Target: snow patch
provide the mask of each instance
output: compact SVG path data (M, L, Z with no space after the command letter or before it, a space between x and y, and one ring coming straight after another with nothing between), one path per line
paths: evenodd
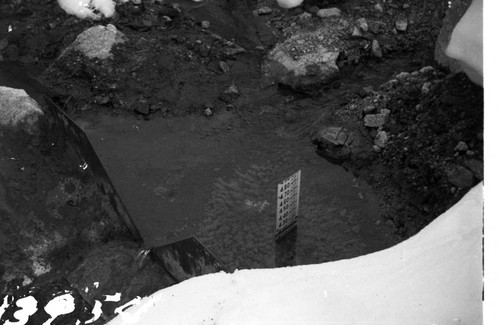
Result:
M81 19L85 19L88 18L96 20L100 19L102 15L103 17L110 17L114 15L115 9L115 2L112 0L58 0L59 5L67 14L74 15Z
M94 322L100 318L102 314L102 304L100 301L96 300L94 306L92 310L93 317L89 320L86 321L85 324L93 323Z
M9 295L5 295L7 296L4 296L2 305L0 307L0 319L1 319L5 311L9 305L8 301L9 297Z
M75 310L74 297L69 293L63 294L65 295L58 296L54 298L48 302L44 309L50 317L47 321L42 324L44 325L50 325L58 316L63 315L69 314Z
M105 295L105 300L103 301L118 302L121 300L121 293L116 293L113 295Z
M30 316L34 314L37 310L37 300L32 296L27 296L17 300L16 304L21 310L16 311L13 316L19 321L13 322L8 321L3 324L5 325L25 325L28 321Z

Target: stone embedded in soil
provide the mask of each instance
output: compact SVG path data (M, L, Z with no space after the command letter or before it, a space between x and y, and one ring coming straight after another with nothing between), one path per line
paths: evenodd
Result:
M371 114L375 113L377 109L376 106L372 105L367 105L363 107L363 113L366 114Z
M364 124L366 127L377 128L381 127L387 122L388 116L387 114L383 114L379 113L380 114L367 114L364 118Z
M408 23L406 19L400 19L395 22L395 27L397 31L405 32L407 29Z
M314 140L315 144L316 142L319 150L328 153L328 156L332 158L337 161L344 161L350 158L351 152L350 145L354 140L350 132L346 128L333 126L335 127L327 127L319 131L319 133Z
M464 162L464 165L470 170L471 170L475 177L479 180L483 180L484 178L484 166L483 162L476 159L469 159Z
M210 21L205 20L201 22L201 28L206 29L208 29L210 26Z
M341 15L341 10L337 8L333 7L332 8L328 8L320 9L316 12L316 15L321 18L338 17L342 16Z
M359 18L356 22L356 23L360 30L364 32L368 32L369 28L367 20L364 18Z
M457 187L462 188L468 188L474 185L474 174L468 169L462 166L454 166L454 167L451 171L448 176L448 179L449 183Z
M1 39L0 40L0 51L4 50L9 45L8 40L7 38L3 38Z
M383 6L379 3L377 3L374 7L376 11L377 11L381 13L385 10L384 9Z
M218 98L227 103L231 103L235 101L240 95L240 93L238 89L235 84L233 84L227 88Z
M267 6L263 6L258 8L253 11L254 16L265 15L272 13L272 9L271 8Z
M396 79L399 80L403 80L411 76L412 75L408 72L403 71L405 72L400 72L400 73L396 75Z
M455 146L454 150L457 151L467 151L469 148L467 144L463 141L461 141Z
M320 86L327 84L338 78L340 73L336 62L340 52L335 48L325 44L335 36L327 35L321 30L318 31L298 34L291 37L278 45L268 54L267 59L263 66L264 74L273 78L279 83L290 87L295 90L313 90Z
M341 163L349 160L355 163L366 161L371 158L370 146L363 140L361 135L344 127L334 126L326 127L320 130L313 140L313 143L317 144L317 149L319 153L336 163Z
M389 137L386 131L379 131L376 136L374 140L374 144L380 148L384 148L387 144L389 140Z
M213 113L212 109L211 109L207 107L204 111L204 115L208 117L213 115Z
M61 57L73 50L80 52L90 59L96 58L100 59L104 59L112 57L111 51L114 45L125 42L126 38L122 32L118 31L114 25L109 24L106 26L99 25L90 28L78 35L75 41L62 52Z
M136 112L143 115L148 115L150 112L150 105L146 99L138 99L133 107L135 112Z
M226 73L230 72L231 69L227 63L223 61L219 61L219 66L220 70L224 73Z
M351 35L354 38L358 38L362 37L362 34L360 28L356 26L354 26L353 31Z
M430 89L430 88L432 85L432 83L430 82L424 82L421 89L422 94L425 94L429 93Z
M372 54L377 57L380 58L382 58L383 57L383 53L380 45L378 41L379 40L374 39L372 42L371 46Z
M30 97L28 95L23 89L16 89L0 86L0 126L5 127L22 128L30 134L34 134L39 132L38 125L39 118L43 115L43 112L36 101Z

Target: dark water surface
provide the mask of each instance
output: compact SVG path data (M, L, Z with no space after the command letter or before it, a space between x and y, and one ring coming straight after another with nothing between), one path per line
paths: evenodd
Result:
M124 202L149 246L159 246L193 234L230 269L240 268L271 267L288 264L308 264L348 258L386 248L392 244L391 229L383 224L377 199L369 186L342 168L328 162L317 155L308 135L320 115L317 107L290 110L280 103L269 105L259 105L247 110L216 111L209 119L201 113L183 117L155 118L149 121L140 120L130 115L112 116L102 113L83 114L76 121L88 135ZM302 171L300 210L297 232L278 246L274 241L277 184L298 170Z

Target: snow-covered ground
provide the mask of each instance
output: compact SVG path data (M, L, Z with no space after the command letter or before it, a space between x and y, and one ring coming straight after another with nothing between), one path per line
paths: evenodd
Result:
M140 324L144 325L175 324L353 324L482 324L482 239L483 211L482 184L475 187L458 203L409 240L386 250L352 259L321 264L274 269L260 269L236 271L232 274L220 273L197 277L159 291L122 313L108 324Z

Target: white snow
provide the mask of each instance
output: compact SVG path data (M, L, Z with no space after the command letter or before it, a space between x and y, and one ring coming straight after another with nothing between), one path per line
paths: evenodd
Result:
M136 305L140 302L142 298L141 297L137 297L135 298L121 306L116 308L114 312L117 314L120 314L124 312L124 311L132 306Z
M116 317L108 324L219 324L408 324L482 324L482 184L475 187L458 203L412 238L386 250L352 259L320 264L285 268L244 270L229 274L222 272L190 279L179 284L159 291Z
M303 0L276 0L278 5L283 8L288 9L294 8L300 6L303 2Z
M95 19L100 19L101 14L105 17L110 17L114 15L115 9L115 2L112 0L58 0L59 6L68 14L74 15L82 19L88 18Z
M472 81L483 86L483 0L473 0L469 8L460 20L453 30L449 44L446 50L446 55L459 61L464 71Z
M31 315L32 315L38 310L37 305L37 300L32 296L27 296L20 299L16 301L16 306L21 309L17 311L12 316L19 321L13 322L9 321L9 320L4 323L4 325L23 325L27 323Z
M113 295L105 295L105 300L103 301L119 302L121 299L121 293L118 293L118 292Z
M47 321L42 324L44 325L50 325L58 316L63 315L69 314L75 310L74 297L69 293L59 296L55 297L48 302L44 309L50 317Z
M4 296L2 304L0 307L0 319L1 319L5 311L9 305L8 299L9 301L9 295L5 295L7 296Z
M90 324L94 322L100 318L102 314L102 304L100 301L96 300L92 311L93 317L89 320L85 321L85 324Z

